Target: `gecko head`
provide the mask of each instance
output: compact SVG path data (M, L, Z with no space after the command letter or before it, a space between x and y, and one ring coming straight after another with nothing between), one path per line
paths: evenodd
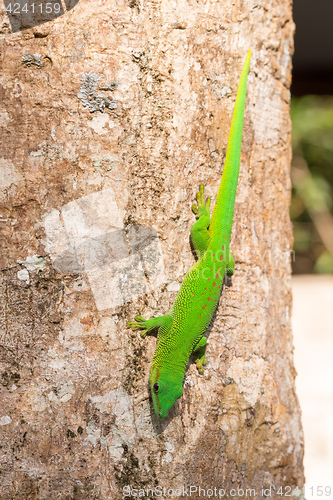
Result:
M150 378L150 385L154 408L157 415L161 418L165 418L176 401L176 400L182 396L183 392L183 375L180 376L170 370L170 373L157 370Z

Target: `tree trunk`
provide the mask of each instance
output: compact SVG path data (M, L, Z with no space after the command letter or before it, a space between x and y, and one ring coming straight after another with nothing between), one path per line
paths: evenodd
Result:
M153 498L149 488L168 488L196 499L204 496L251 497L261 498L271 493L272 499L303 485L303 442L292 355L290 265L292 230L288 212L290 196L290 131L289 108L293 25L290 0L246 0L205 2L84 0L56 20L12 34L4 10L2 23L1 120L3 142L0 163L2 245L1 258L1 415L1 498L119 499L128 494ZM207 353L208 365L202 377L191 363L185 377L184 394L165 421L155 418L146 383L156 338L141 338L125 326L138 313L147 318L168 312L183 278L194 261L188 238L194 218L191 209L199 183L205 183L206 194L215 199L220 181L238 82L248 48L253 52L248 83L241 165L231 246L237 267L231 284L225 287L209 335ZM162 498L169 498L173 491L162 491Z

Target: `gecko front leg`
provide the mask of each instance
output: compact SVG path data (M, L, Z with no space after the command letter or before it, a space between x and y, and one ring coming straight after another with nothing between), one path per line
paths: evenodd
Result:
M155 329L159 328L159 333L163 333L171 328L172 322L172 317L169 315L165 315L154 318L148 319L150 320L145 320L141 315L137 315L134 322L130 321L127 322L127 327L132 329L133 331L138 330L142 330L140 334L141 338L145 338L148 333Z

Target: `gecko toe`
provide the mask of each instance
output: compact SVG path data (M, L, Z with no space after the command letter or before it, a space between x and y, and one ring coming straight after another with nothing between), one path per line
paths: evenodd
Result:
M140 315L136 315L135 318L136 321L145 321L145 319Z
M197 215L199 212L199 207L198 209L197 205L193 204L191 208L192 208L192 211L195 212L193 213Z
M207 363L206 359L203 357L204 358L197 359L196 362L197 369L200 375L201 373L201 376L204 372L203 365L204 367Z

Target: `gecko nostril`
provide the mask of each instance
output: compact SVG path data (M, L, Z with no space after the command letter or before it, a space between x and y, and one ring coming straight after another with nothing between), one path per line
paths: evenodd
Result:
M154 391L157 392L159 388L159 384L156 382L153 386Z

